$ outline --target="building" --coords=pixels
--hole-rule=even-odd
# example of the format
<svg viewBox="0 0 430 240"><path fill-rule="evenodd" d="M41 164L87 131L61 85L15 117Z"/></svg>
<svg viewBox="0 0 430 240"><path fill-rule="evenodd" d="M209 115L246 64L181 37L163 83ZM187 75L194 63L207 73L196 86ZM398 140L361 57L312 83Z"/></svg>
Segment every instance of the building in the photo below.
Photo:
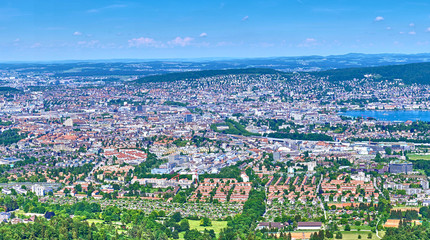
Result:
<svg viewBox="0 0 430 240"><path fill-rule="evenodd" d="M274 161L279 161L281 158L280 152L275 152L274 151L273 156Z"/></svg>
<svg viewBox="0 0 430 240"><path fill-rule="evenodd" d="M31 191L35 193L38 196L43 196L47 194L48 192L52 192L53 191L52 188L48 187L45 187L37 184L32 186Z"/></svg>
<svg viewBox="0 0 430 240"><path fill-rule="evenodd" d="M13 167L15 162L21 161L23 160L18 158L12 157L6 157L2 159L0 159L0 165L11 165L9 166Z"/></svg>
<svg viewBox="0 0 430 240"><path fill-rule="evenodd" d="M190 114L186 114L184 118L184 122L187 123L189 123L193 121L192 115Z"/></svg>
<svg viewBox="0 0 430 240"><path fill-rule="evenodd" d="M258 230L265 229L275 229L275 228L279 230L284 229L282 228L286 227L290 225L286 222L284 223L276 222L261 222L257 225L256 229Z"/></svg>
<svg viewBox="0 0 430 240"><path fill-rule="evenodd" d="M73 123L74 125L73 119L69 118L70 119L65 120L63 124L65 125L63 126L72 127L73 127Z"/></svg>
<svg viewBox="0 0 430 240"><path fill-rule="evenodd" d="M420 182L423 189L429 189L429 181L424 180L420 180L422 181Z"/></svg>
<svg viewBox="0 0 430 240"><path fill-rule="evenodd" d="M412 171L413 170L413 166L412 163L406 162L405 162L394 161L389 164L389 172L392 173L408 173Z"/></svg>
<svg viewBox="0 0 430 240"><path fill-rule="evenodd" d="M0 223L3 222L7 222L11 217L11 213L9 212L0 212Z"/></svg>
<svg viewBox="0 0 430 240"><path fill-rule="evenodd" d="M322 223L320 222L298 222L297 229L298 230L320 230L322 227Z"/></svg>
<svg viewBox="0 0 430 240"><path fill-rule="evenodd" d="M2 191L2 193L8 195L12 193L12 191L11 190L7 188L3 188Z"/></svg>

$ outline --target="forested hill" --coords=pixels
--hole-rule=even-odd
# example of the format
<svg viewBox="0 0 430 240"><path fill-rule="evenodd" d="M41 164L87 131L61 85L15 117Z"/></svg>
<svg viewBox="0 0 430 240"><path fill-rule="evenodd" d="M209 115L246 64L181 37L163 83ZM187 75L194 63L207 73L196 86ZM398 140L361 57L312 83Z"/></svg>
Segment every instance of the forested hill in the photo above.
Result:
<svg viewBox="0 0 430 240"><path fill-rule="evenodd" d="M415 83L420 84L430 84L430 61L425 63L416 63L400 65L395 65L374 67L356 68L337 69L317 72L312 72L309 74L319 77L328 77L330 81L340 81L351 80L355 78L363 78L364 75L371 74L375 76L374 79L377 80L387 80L402 79L405 84L411 84Z"/></svg>
<svg viewBox="0 0 430 240"><path fill-rule="evenodd" d="M171 82L183 80L192 80L201 78L206 77L210 77L222 75L251 74L282 74L285 72L278 71L273 69L263 68L246 68L244 69L238 69L216 70L190 71L186 72L172 73L160 75L156 75L148 76L135 80L136 83L160 82Z"/></svg>
<svg viewBox="0 0 430 240"><path fill-rule="evenodd" d="M19 92L19 90L15 88L9 87L0 86L0 92L1 94L6 93L10 93Z"/></svg>

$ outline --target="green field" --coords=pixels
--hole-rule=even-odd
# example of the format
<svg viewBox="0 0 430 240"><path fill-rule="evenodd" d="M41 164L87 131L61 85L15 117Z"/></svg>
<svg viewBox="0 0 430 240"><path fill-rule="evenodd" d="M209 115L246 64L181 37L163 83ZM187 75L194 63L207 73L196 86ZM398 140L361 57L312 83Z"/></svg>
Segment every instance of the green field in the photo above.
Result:
<svg viewBox="0 0 430 240"><path fill-rule="evenodd" d="M363 225L359 226L351 225L351 229L354 230L369 230L370 232L371 228L371 227L367 225Z"/></svg>
<svg viewBox="0 0 430 240"><path fill-rule="evenodd" d="M430 155L426 155L414 154L409 154L406 156L410 159L408 160L430 160Z"/></svg>
<svg viewBox="0 0 430 240"><path fill-rule="evenodd" d="M218 237L222 229L227 227L227 221L212 221L212 226L206 227L200 226L200 221L198 220L188 220L190 225L190 229L195 229L199 231L203 232L205 228L208 230L209 230L213 229L217 236ZM183 232L179 233L180 239L183 239L185 233Z"/></svg>
<svg viewBox="0 0 430 240"><path fill-rule="evenodd" d="M372 233L372 240L379 240L379 238L375 235L377 234L369 231L359 231L361 232L354 231L346 232L348 231L343 231L342 234L343 234L343 238L341 239L353 240L354 238L354 240L358 239L358 235L361 235L361 239L363 240L367 239L369 233ZM380 230L379 235L381 237L385 236L384 235L384 232L381 232Z"/></svg>

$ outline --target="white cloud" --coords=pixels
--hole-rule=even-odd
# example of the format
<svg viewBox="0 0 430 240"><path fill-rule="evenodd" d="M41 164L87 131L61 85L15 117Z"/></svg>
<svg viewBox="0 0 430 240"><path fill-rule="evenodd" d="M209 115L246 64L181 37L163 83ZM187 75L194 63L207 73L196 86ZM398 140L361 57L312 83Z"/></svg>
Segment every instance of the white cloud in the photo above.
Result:
<svg viewBox="0 0 430 240"><path fill-rule="evenodd" d="M194 39L190 37L180 38L182 37L176 37L176 38L170 41L168 41L168 45L175 46L179 46L184 47L191 44L191 43Z"/></svg>
<svg viewBox="0 0 430 240"><path fill-rule="evenodd" d="M411 31L407 33L410 35L416 35L416 32L415 31Z"/></svg>
<svg viewBox="0 0 430 240"><path fill-rule="evenodd" d="M429 26L426 30L426 32L430 32L430 28Z"/></svg>
<svg viewBox="0 0 430 240"><path fill-rule="evenodd" d="M109 5L104 7L93 9L87 10L87 13L97 13L105 10L112 9L124 8L128 6L124 4L111 4L113 5Z"/></svg>
<svg viewBox="0 0 430 240"><path fill-rule="evenodd" d="M414 27L416 25L414 23L410 23L409 25L410 27Z"/></svg>
<svg viewBox="0 0 430 240"><path fill-rule="evenodd" d="M42 44L37 42L38 43L34 43L31 47L32 48L38 48L42 46Z"/></svg>
<svg viewBox="0 0 430 240"><path fill-rule="evenodd" d="M305 41L305 43L315 43L317 40L313 38L307 38Z"/></svg>
<svg viewBox="0 0 430 240"><path fill-rule="evenodd" d="M391 27L387 27L386 30L392 30L392 28Z"/></svg>
<svg viewBox="0 0 430 240"><path fill-rule="evenodd" d="M139 38L134 38L130 40L128 40L128 46L131 47L160 47L163 45L152 38L141 37Z"/></svg>
<svg viewBox="0 0 430 240"><path fill-rule="evenodd" d="M72 34L75 36L81 36L82 34L82 32L76 31Z"/></svg>
<svg viewBox="0 0 430 240"><path fill-rule="evenodd" d="M249 16L246 16L242 18L242 21L247 21L249 18Z"/></svg>
<svg viewBox="0 0 430 240"><path fill-rule="evenodd" d="M310 47L314 46L319 45L318 41L314 38L306 38L304 41L299 44L298 43L298 47Z"/></svg>
<svg viewBox="0 0 430 240"><path fill-rule="evenodd" d="M19 46L19 44L21 40L20 38L16 38L13 42L13 46Z"/></svg>
<svg viewBox="0 0 430 240"><path fill-rule="evenodd" d="M99 42L99 40L93 40L89 41L79 41L77 44L80 46L84 47L93 48L97 46L98 46Z"/></svg>
<svg viewBox="0 0 430 240"><path fill-rule="evenodd" d="M235 46L234 45L234 43L226 41L223 41L219 42L215 45L218 47Z"/></svg>
<svg viewBox="0 0 430 240"><path fill-rule="evenodd" d="M201 37L207 37L207 33L204 32L199 35Z"/></svg>
<svg viewBox="0 0 430 240"><path fill-rule="evenodd" d="M375 22L379 22L384 20L384 17L380 16L377 16L374 20Z"/></svg>

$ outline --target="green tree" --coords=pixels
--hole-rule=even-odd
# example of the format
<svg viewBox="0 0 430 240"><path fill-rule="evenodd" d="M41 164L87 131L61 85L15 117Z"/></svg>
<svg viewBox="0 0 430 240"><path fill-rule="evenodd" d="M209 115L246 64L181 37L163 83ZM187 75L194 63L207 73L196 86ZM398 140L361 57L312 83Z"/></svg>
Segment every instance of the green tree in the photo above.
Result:
<svg viewBox="0 0 430 240"><path fill-rule="evenodd" d="M210 219L206 217L203 217L200 221L200 226L212 226L212 223Z"/></svg>

